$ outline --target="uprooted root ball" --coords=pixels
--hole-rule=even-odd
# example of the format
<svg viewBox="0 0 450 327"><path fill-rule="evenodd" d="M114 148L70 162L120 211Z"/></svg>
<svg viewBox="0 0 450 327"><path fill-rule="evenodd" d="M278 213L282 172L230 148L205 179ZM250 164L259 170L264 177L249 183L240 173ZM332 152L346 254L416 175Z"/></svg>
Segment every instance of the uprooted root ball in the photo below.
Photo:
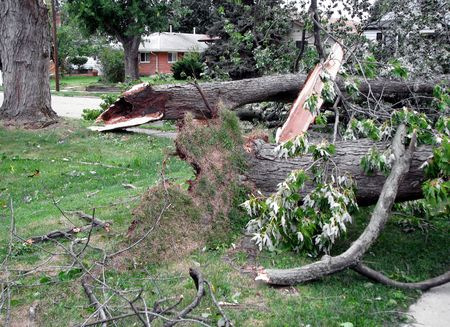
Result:
<svg viewBox="0 0 450 327"><path fill-rule="evenodd" d="M245 194L245 187L239 183L239 175L245 170L245 160L242 137L237 117L229 111L222 111L217 119L205 121L197 121L187 114L176 141L177 153L194 167L196 174L196 179L189 182L189 190L184 190L178 185L162 185L149 189L143 197L140 205L134 212L136 219L130 228L129 235L130 242L136 241L158 222L158 226L151 233L134 252L134 258L139 262L160 261L185 256L193 250L207 245L216 246L228 241L232 232L241 229L245 223L242 212L238 209L238 205ZM166 204L171 204L163 213L158 221L158 217Z"/></svg>

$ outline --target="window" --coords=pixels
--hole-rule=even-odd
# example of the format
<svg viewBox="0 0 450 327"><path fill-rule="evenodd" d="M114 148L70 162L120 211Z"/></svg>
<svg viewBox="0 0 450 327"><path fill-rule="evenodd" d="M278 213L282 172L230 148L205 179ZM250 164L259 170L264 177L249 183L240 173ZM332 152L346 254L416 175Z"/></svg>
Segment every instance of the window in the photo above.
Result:
<svg viewBox="0 0 450 327"><path fill-rule="evenodd" d="M305 42L301 41L295 41L295 44L297 49L301 49L304 42L304 44L305 48L308 44L308 43L306 40Z"/></svg>
<svg viewBox="0 0 450 327"><path fill-rule="evenodd" d="M140 53L140 62L143 63L150 63L150 53Z"/></svg>
<svg viewBox="0 0 450 327"><path fill-rule="evenodd" d="M169 52L168 55L168 63L173 63L177 61L177 53L175 52Z"/></svg>
<svg viewBox="0 0 450 327"><path fill-rule="evenodd" d="M376 33L376 40L378 41L382 41L383 37L382 33L381 32L377 32L379 33Z"/></svg>

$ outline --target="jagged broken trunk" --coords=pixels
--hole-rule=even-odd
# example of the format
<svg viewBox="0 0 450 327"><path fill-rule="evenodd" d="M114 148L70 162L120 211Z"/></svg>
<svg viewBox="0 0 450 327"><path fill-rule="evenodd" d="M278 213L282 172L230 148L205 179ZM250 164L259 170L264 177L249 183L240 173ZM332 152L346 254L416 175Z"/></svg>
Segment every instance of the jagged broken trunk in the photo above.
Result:
<svg viewBox="0 0 450 327"><path fill-rule="evenodd" d="M197 118L209 118L210 112L197 87L193 84L152 86L141 84L126 92L106 111L98 119L106 124L115 124L118 120L125 121L146 116L160 119L175 120L183 118L186 112L190 112ZM200 86L208 103L216 111L223 108L233 110L246 104L269 101L284 102L291 102L295 100L306 79L306 75L296 74L286 74L234 81L201 83ZM360 83L359 90L363 96L370 94L378 99L393 102L400 101L413 95L426 96L432 96L434 84L433 82L400 82L384 79L379 79ZM345 88L344 81L338 79L337 84L345 96Z"/></svg>
<svg viewBox="0 0 450 327"><path fill-rule="evenodd" d="M0 52L4 82L4 102L0 109L0 119L9 124L34 128L39 128L56 122L57 114L52 110L50 101L49 72L50 48L50 33L48 19L48 10L43 1L29 0L2 0L0 4Z"/></svg>
<svg viewBox="0 0 450 327"><path fill-rule="evenodd" d="M375 203L378 199L386 178L383 174L377 173L372 176L366 175L360 165L361 159L375 145L379 151L383 151L390 145L387 143L375 143L366 139L353 141L338 141L336 144L336 153L332 159L339 170L341 175L348 175L356 182L357 186L356 195L358 204L363 205L370 205ZM288 159L282 159L277 157L274 151L275 145L269 144L257 139L254 143L252 152L248 154L247 158L248 166L246 177L254 186L264 194L268 195L276 191L278 183L283 182L290 173L294 170L308 168L314 162L311 156L306 156ZM409 172L405 176L400 184L396 199L398 201L412 200L422 198L422 194L421 185L424 180L424 172L422 168L423 163L433 154L430 146L420 146L415 151ZM303 191L304 195L312 191L312 184L307 184Z"/></svg>

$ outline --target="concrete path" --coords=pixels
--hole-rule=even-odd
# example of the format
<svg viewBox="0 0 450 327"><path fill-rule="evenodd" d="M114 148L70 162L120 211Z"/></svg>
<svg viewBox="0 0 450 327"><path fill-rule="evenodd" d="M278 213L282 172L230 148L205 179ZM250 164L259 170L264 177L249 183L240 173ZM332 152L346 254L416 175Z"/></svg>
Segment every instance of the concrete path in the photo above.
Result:
<svg viewBox="0 0 450 327"><path fill-rule="evenodd" d="M90 109L99 108L99 106L102 101L99 97L70 97L58 96L52 95L52 107L56 112L59 116L63 117L76 118L81 118L83 109L90 108ZM0 92L0 106L3 102L3 92Z"/></svg>
<svg viewBox="0 0 450 327"><path fill-rule="evenodd" d="M403 325L403 327L446 327L450 326L450 282L441 286L432 289L424 293L415 304L411 305L408 312L408 316L411 317L411 323Z"/></svg>

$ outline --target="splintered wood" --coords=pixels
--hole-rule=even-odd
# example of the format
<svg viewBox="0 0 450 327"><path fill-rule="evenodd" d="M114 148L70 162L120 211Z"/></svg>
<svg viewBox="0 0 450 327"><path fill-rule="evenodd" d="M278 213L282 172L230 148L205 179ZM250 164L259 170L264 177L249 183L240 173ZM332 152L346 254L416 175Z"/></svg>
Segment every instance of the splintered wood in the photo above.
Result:
<svg viewBox="0 0 450 327"><path fill-rule="evenodd" d="M316 115L315 113L320 109L324 101L321 95L324 86L324 82L322 78L323 74L326 74L330 80L334 80L341 66L343 57L343 48L337 43L335 42L327 59L324 63L318 63L308 76L299 95L291 108L289 116L287 120L281 129L277 133L276 141L281 143L290 140L299 135L303 134L314 120ZM317 100L314 111L305 107L306 101L312 96L317 96Z"/></svg>

